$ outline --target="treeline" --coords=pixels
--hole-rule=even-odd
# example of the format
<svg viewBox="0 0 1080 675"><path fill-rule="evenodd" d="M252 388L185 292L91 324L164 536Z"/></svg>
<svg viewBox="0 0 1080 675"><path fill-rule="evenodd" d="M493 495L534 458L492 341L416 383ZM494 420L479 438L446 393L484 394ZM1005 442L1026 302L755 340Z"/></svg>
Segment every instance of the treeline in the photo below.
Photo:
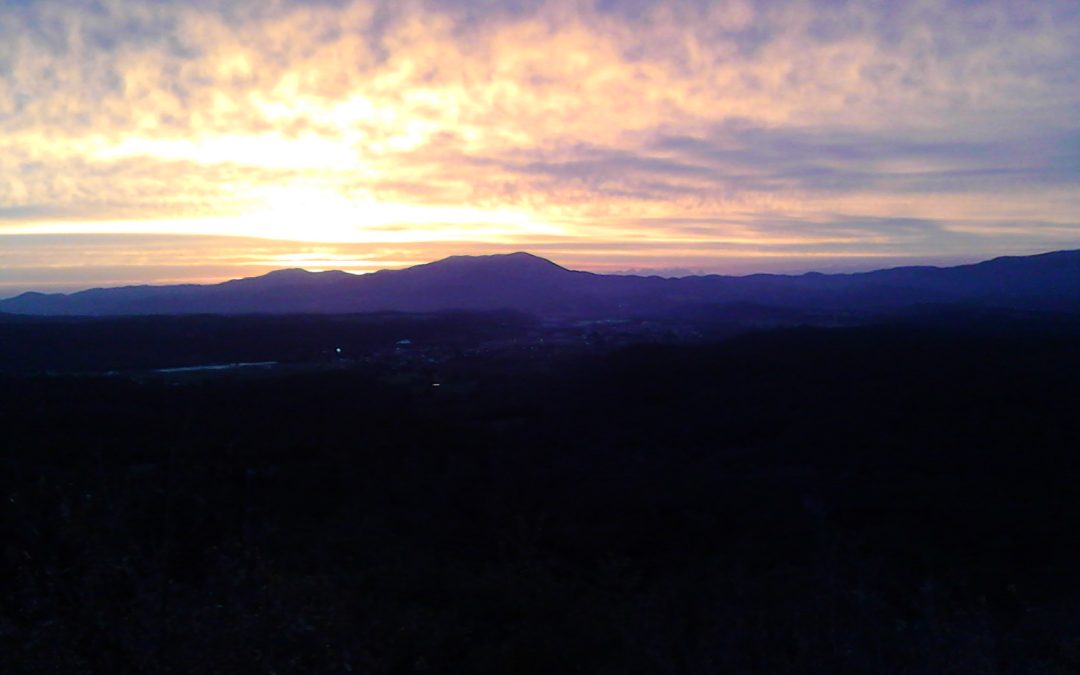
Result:
<svg viewBox="0 0 1080 675"><path fill-rule="evenodd" d="M14 673L98 672L637 673L788 672L1075 672L1080 666L1080 538L1080 457L1080 350L1072 332L1056 329L990 330L906 324L841 330L805 329L747 335L707 347L640 346L604 355L568 357L558 366L473 359L445 368L440 387L423 389L354 372L201 378L181 384L165 379L9 377L0 381L2 564L0 575L0 671Z"/></svg>
<svg viewBox="0 0 1080 675"><path fill-rule="evenodd" d="M450 312L423 314L390 313L345 315L205 315L110 317L42 317L0 315L0 373L20 374L122 371L192 366L219 363L273 361L285 363L316 363L330 359L361 357L391 347L405 338L419 345L470 346L484 341L515 338L525 335L537 323L532 317L512 311L476 312Z"/></svg>

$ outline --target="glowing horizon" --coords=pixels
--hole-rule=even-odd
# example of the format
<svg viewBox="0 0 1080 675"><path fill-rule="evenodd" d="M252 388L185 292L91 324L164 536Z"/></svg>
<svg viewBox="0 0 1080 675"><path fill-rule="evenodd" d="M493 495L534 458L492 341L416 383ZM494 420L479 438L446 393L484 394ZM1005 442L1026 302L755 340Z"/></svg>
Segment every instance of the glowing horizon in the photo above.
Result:
<svg viewBox="0 0 1080 675"><path fill-rule="evenodd" d="M1074 2L918 2L899 5L818 2L388 1L137 3L129 0L45 1L4 5L0 18L0 295L31 288L73 288L107 282L212 281L294 262L356 270L401 266L456 254L529 250L582 269L724 272L864 268L873 260L958 261L1080 247L1080 79L1080 9Z"/></svg>

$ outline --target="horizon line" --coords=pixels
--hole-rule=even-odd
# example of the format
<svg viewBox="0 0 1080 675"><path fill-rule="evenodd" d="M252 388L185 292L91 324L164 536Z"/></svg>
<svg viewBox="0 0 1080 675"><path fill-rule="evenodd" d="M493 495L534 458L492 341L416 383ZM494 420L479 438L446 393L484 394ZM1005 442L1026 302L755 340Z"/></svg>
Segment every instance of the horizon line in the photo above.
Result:
<svg viewBox="0 0 1080 675"><path fill-rule="evenodd" d="M342 269L310 269L300 266L284 267L251 276L238 277L206 282L144 283L91 286L67 291L56 291L24 290L11 295L0 295L0 300L6 300L30 294L50 296L69 296L91 291L130 288L163 288L185 286L217 286L232 282L261 278L284 272L302 272L314 275L333 273L344 274L358 278L381 272L402 271L456 259L504 258L523 255L544 261L569 272L581 272L602 276L609 276L677 279L711 277L742 278L756 276L796 277L809 275L842 276L909 268L940 269L967 267L1002 259L1031 258L1061 253L1080 252L1079 248L1055 249L1027 254L1006 254L983 258L973 258L968 261L948 265L916 264L891 266L853 271L834 271L824 272L812 269L800 272L775 272L761 271L742 274L728 274L709 272L671 275L645 272L649 269L601 272L571 268L546 257L524 250L501 253L475 254L455 254L432 260L399 267L387 267L369 271L355 272ZM879 257L885 259L893 256L865 256L869 258ZM909 256L913 258L928 258L928 256ZM895 256L895 258L903 258L908 256ZM958 256L944 256L949 259Z"/></svg>

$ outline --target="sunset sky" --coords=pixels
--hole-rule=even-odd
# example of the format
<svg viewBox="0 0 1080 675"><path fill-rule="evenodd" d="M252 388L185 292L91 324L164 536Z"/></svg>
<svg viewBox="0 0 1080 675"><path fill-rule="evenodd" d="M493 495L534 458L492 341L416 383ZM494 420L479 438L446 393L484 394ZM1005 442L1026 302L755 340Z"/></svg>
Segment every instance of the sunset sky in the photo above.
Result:
<svg viewBox="0 0 1080 675"><path fill-rule="evenodd" d="M364 271L423 262L452 254L529 251L576 269L662 273L851 270L918 262L947 263L1080 246L1080 1L895 2L710 2L462 0L322 2L189 0L175 2L6 0L0 6L0 295L116 284L215 281L286 267Z"/></svg>

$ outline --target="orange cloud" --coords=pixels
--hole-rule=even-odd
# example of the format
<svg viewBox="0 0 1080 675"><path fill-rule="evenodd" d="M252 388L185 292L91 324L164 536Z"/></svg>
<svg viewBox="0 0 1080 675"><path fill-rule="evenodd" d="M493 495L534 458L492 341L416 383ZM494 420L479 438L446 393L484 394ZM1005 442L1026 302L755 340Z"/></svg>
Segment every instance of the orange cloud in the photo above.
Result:
<svg viewBox="0 0 1080 675"><path fill-rule="evenodd" d="M606 10L600 3L553 0L521 8L436 2L258 3L141 3L118 0L93 4L44 1L0 12L0 234L170 233L364 245L424 245L430 258L458 244L518 245L634 242L660 262L684 258L705 246L740 254L749 245L758 255L831 254L909 254L1021 245L1029 249L1080 241L1076 111L1080 87L1071 65L1079 58L1080 19L1069 3L953 5L949 3L657 2ZM904 217L936 222L934 229L898 232L881 224Z"/></svg>

